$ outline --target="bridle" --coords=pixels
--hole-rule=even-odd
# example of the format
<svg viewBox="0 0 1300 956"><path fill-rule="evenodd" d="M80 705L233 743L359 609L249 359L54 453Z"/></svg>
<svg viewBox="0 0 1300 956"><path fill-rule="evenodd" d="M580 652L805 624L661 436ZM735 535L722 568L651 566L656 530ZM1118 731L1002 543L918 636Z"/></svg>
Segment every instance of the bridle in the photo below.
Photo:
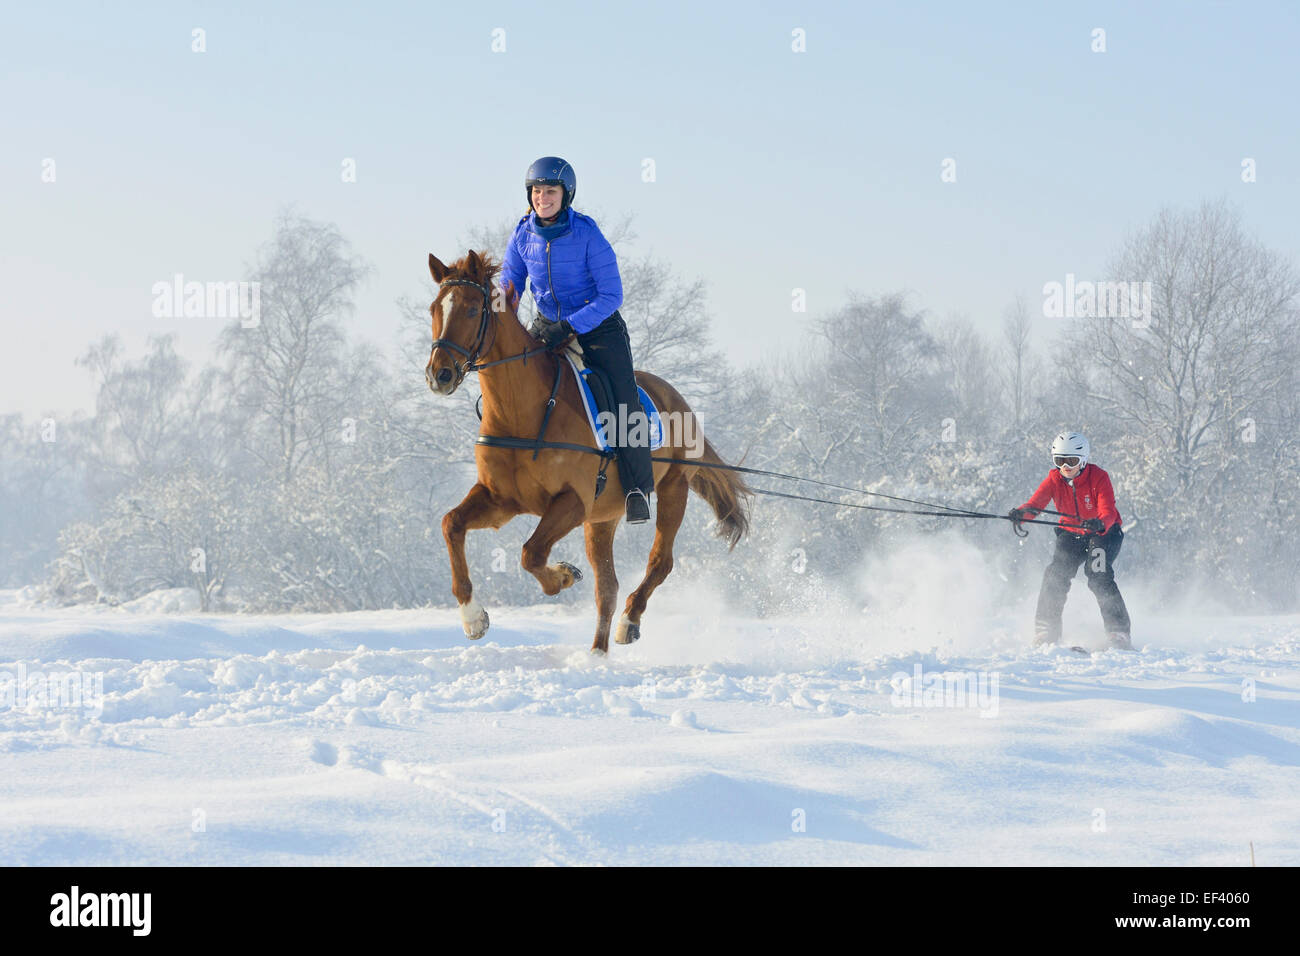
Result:
<svg viewBox="0 0 1300 956"><path fill-rule="evenodd" d="M439 298L445 287L458 286L467 286L478 290L482 296L482 304L477 335L472 348L468 350L450 339L440 337L433 341L431 353L441 347L458 353L466 359L464 365L454 359L452 363L456 376L456 385L459 386L469 372L477 370L477 363L485 349L485 343L491 323L489 302L490 292L486 286L468 279L449 279L439 284ZM446 316L444 316L444 330L446 325Z"/></svg>
<svg viewBox="0 0 1300 956"><path fill-rule="evenodd" d="M439 348L445 348L465 357L464 365L453 359L452 365L456 375L456 386L460 385L468 374L496 365L548 351L548 347L544 346L491 362L483 363L479 361L482 355L490 349L495 340L495 327L492 323L490 304L491 292L486 285L467 279L448 279L439 284L439 298L444 287L455 286L467 286L479 291L482 297L482 304L478 331L472 348L467 349L453 341L441 337L433 340L431 354ZM490 328L492 332L491 341L487 341Z"/></svg>

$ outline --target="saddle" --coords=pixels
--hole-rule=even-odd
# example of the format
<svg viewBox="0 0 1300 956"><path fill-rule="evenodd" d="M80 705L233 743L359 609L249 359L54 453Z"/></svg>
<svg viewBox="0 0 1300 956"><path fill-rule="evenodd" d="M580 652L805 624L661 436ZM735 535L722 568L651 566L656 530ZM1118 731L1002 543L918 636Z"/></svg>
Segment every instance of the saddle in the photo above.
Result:
<svg viewBox="0 0 1300 956"><path fill-rule="evenodd" d="M605 452L611 449L601 417L608 421L615 417L615 404L608 376L600 369L586 366L577 339L572 337L561 354L568 360L580 387L580 391L589 424L598 447ZM659 413L653 401L644 389L638 384L637 388L641 405L649 424L650 447L653 452L663 446L663 428Z"/></svg>

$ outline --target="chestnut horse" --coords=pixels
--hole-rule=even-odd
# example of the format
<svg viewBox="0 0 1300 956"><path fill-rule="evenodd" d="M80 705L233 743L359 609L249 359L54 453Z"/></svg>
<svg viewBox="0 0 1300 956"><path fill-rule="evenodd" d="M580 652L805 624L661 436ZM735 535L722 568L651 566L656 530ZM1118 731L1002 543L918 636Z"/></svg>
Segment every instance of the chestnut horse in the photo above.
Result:
<svg viewBox="0 0 1300 956"><path fill-rule="evenodd" d="M489 616L474 596L463 546L467 530L501 527L517 514L540 515L539 525L522 547L522 567L538 579L545 595L554 595L581 579L581 571L566 562L547 564L552 546L580 524L584 527L587 558L594 571L598 621L592 652L605 654L618 590L612 544L624 510L624 496L615 468L607 469L608 486L596 497L597 474L607 461L597 454L569 449L529 449L476 444L477 481L460 504L445 515L442 526L450 557L453 589L467 637L478 640L488 630ZM439 291L430 309L434 342L425 377L433 392L452 395L470 371L478 371L482 397L481 435L534 440L538 436L557 375L558 356L548 352L522 325L511 301L515 291L492 288L499 267L489 256L472 251L448 268L430 253L428 266ZM671 571L673 543L686 509L689 488L701 496L716 513L719 534L733 547L748 528L747 501L750 492L737 473L723 468L657 460L653 464L656 497L656 531L644 579L629 596L615 634L616 644L637 641L641 619L650 595ZM669 383L640 370L634 374L662 414L664 437L658 457L725 465L707 440L703 440L689 405ZM544 441L596 447L572 372L564 369Z"/></svg>

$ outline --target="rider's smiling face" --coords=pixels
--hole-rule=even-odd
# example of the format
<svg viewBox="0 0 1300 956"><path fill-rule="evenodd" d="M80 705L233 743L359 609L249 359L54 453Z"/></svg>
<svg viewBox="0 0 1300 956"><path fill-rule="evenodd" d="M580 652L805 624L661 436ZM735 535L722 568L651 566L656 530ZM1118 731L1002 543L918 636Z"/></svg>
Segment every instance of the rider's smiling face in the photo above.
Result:
<svg viewBox="0 0 1300 956"><path fill-rule="evenodd" d="M555 185L533 185L532 190L532 204L540 219L553 219L561 211L563 196L563 187Z"/></svg>

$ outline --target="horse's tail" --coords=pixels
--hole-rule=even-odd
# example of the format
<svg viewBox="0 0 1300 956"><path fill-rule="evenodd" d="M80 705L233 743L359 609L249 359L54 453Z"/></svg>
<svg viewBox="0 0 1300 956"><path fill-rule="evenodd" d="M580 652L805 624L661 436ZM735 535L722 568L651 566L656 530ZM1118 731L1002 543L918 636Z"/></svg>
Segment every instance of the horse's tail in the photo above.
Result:
<svg viewBox="0 0 1300 956"><path fill-rule="evenodd" d="M690 480L689 486L710 505L718 521L718 535L728 541L729 549L733 549L742 536L747 533L749 526L748 499L754 494L737 472L723 468L701 467ZM702 463L726 465L705 437Z"/></svg>

